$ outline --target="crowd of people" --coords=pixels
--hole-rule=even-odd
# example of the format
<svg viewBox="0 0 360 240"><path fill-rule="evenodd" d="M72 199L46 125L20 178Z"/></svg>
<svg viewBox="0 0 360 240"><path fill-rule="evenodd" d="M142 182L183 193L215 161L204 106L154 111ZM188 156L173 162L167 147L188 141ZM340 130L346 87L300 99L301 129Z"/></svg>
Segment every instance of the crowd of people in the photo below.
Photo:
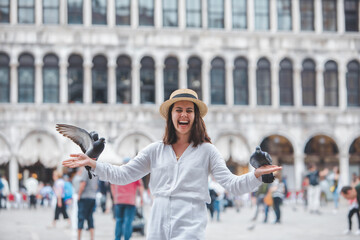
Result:
<svg viewBox="0 0 360 240"><path fill-rule="evenodd" d="M221 222L221 212L230 206L235 206L239 212L239 196L250 196L243 203L251 203L251 196L256 196L256 210L252 220L256 220L260 212L264 212L264 223L268 222L270 209L274 210L275 218L274 223L279 225L282 221L281 204L290 196L295 196L295 200L302 199L305 207L311 214L320 214L322 187L325 177L331 184L326 186L332 194L334 202L334 214L337 210L340 191L343 197L348 200L351 207L348 214L349 228L347 233L351 232L352 223L351 218L355 213L360 221L359 213L360 185L355 181L352 186L343 186L338 168L318 170L316 164L310 164L302 185L302 191L294 194L288 191L286 177L281 176L281 166L271 165L263 165L241 176L234 175L226 166L225 161L208 136L203 118L207 112L207 105L200 100L195 92L189 89L180 89L173 92L169 99L160 105L160 114L167 121L163 140L150 144L131 160L125 159L123 166L115 166L108 163L97 161L84 154L70 154L70 158L62 162L64 167L76 169L73 176L64 176L58 171L53 171L53 185L39 183L35 173L25 180L21 191L22 201L19 205L26 203L30 209L50 202L54 208L54 218L50 228L55 228L61 214L71 228L71 219L79 240L85 225L90 233L90 238L94 239L94 225L93 214L97 206L106 213L106 197L110 188L110 195L113 202L113 215L115 220L114 235L116 240L132 238L132 222L136 214L136 197L138 192L141 199L139 206L141 207L145 193L141 179L151 172L149 188L154 196L147 231L147 239L205 239L205 232L208 216L205 202L209 211L211 220L216 213L216 220ZM2 177L0 183L0 206L7 206L3 202L9 194L7 181ZM264 184L262 176L274 172L275 180L269 184ZM90 167L95 175L91 179L83 167ZM73 215L69 216L67 206L72 206Z"/></svg>
<svg viewBox="0 0 360 240"><path fill-rule="evenodd" d="M64 175L57 171L53 171L53 184L39 182L34 172L24 181L23 185L18 193L11 193L8 182L5 176L0 176L0 208L24 208L35 209L39 207L54 207L54 213L53 223L50 228L55 227L58 220L62 217L69 228L77 229L80 237L85 221L88 231L93 235L94 227L92 215L96 208L105 213L112 211L112 215L115 221L114 234L116 239L121 239L122 235L126 239L130 239L132 234L132 223L139 207L141 208L144 201L142 196L147 195L141 180L132 183L124 186L116 185L101 181L96 178L92 181L88 178L87 172L80 168L70 176ZM208 185L211 201L207 206L209 213L209 219L219 221L221 220L221 214L228 207L240 207L252 202L255 209L252 221L256 221L260 214L264 223L268 222L269 214L273 214L273 223L281 223L281 206L284 201L293 202L292 196L296 196L296 202L301 203L310 214L321 214L321 200L324 189L320 186L322 181L326 181L332 197L334 214L339 207L339 196L343 196L348 202L349 208L347 218L348 228L344 230L344 234L354 233L360 236L360 222L359 205L360 177L353 173L350 186L343 186L340 180L340 173L337 166L319 171L315 165L310 165L305 175L301 191L294 193L288 192L286 178L281 177L281 172L275 174L275 180L272 184L263 183L253 194L246 194L240 198L232 195L223 188L213 177L209 177ZM269 194L273 200L269 202L264 200ZM125 158L124 163L128 162L131 158ZM110 198L113 206L109 206ZM353 224L354 218L357 224ZM71 208L71 215L68 213ZM299 207L300 203L295 205Z"/></svg>

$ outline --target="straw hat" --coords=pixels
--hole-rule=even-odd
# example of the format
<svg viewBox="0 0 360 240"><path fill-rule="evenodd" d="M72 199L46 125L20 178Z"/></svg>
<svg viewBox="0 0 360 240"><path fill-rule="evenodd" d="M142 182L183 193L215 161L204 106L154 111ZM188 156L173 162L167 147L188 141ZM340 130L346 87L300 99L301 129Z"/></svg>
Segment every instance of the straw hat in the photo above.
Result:
<svg viewBox="0 0 360 240"><path fill-rule="evenodd" d="M199 109L200 113L200 116L203 117L205 116L208 110L208 109L205 103L198 99L197 93L194 91L190 89L178 89L171 94L169 99L161 104L159 111L162 117L166 119L167 119L167 117L170 106L176 102L181 101L190 101L196 104Z"/></svg>

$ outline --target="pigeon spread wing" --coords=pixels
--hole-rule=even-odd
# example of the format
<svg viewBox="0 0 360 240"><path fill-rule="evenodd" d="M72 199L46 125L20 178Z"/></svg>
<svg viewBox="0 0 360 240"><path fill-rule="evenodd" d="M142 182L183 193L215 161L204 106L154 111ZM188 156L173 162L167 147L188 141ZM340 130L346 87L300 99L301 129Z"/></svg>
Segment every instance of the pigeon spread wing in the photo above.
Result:
<svg viewBox="0 0 360 240"><path fill-rule="evenodd" d="M80 147L84 154L91 146L92 148L93 142L92 138L90 135L87 131L81 128L75 126L64 124L57 124L56 126L56 130L62 134L64 136L70 139L78 145L80 146Z"/></svg>

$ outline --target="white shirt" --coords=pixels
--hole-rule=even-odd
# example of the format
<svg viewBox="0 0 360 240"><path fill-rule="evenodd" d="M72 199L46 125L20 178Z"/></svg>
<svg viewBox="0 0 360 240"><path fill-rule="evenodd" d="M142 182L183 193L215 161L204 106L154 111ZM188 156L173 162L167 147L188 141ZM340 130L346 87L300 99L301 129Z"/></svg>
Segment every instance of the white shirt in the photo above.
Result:
<svg viewBox="0 0 360 240"><path fill-rule="evenodd" d="M188 147L177 162L175 153L171 145L166 145L161 141L150 144L144 149L132 160L128 164L121 166L114 166L107 163L97 162L95 173L101 180L110 182L114 184L124 185L136 181L151 172L149 187L154 197L174 197L189 198L199 200L210 203L210 198L208 188L208 175L211 173L219 184L232 193L238 195L252 191L263 182L256 178L253 172L239 176L233 175L226 166L225 162L221 155L215 147L215 146L209 143L203 143L194 148L192 142Z"/></svg>
<svg viewBox="0 0 360 240"><path fill-rule="evenodd" d="M149 186L154 198L147 236L148 240L190 239L194 240L198 239L201 240L205 239L205 231L207 220L207 214L205 202L210 202L208 186L208 175L211 173L219 184L230 192L237 194L241 194L252 191L263 183L256 178L253 172L240 176L233 175L226 166L224 160L216 148L211 143L203 143L194 148L192 143L188 147L177 162L175 153L171 145L166 145L161 142L156 142L146 147L135 158L125 165L121 166L114 166L107 163L97 162L95 172L101 180L110 182L116 184L124 185L136 181L151 172Z"/></svg>
<svg viewBox="0 0 360 240"><path fill-rule="evenodd" d="M27 190L27 193L30 195L36 195L38 190L38 180L37 180L34 178L31 177L29 178L25 181L25 186Z"/></svg>

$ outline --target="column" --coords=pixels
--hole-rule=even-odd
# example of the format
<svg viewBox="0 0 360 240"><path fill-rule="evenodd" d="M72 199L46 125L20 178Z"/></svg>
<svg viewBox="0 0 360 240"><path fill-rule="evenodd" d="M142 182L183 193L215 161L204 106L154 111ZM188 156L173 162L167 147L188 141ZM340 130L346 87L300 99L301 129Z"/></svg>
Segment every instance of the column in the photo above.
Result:
<svg viewBox="0 0 360 240"><path fill-rule="evenodd" d="M164 86L163 77L164 65L161 63L164 61L156 59L155 76L155 102L158 106L159 105L164 101Z"/></svg>
<svg viewBox="0 0 360 240"><path fill-rule="evenodd" d="M138 27L139 23L139 17L138 4L138 0L132 0L131 3L131 28L136 29Z"/></svg>
<svg viewBox="0 0 360 240"><path fill-rule="evenodd" d="M350 183L349 168L349 154L344 151L340 151L339 158L339 169L341 174L340 175L341 181L343 185L347 185Z"/></svg>
<svg viewBox="0 0 360 240"><path fill-rule="evenodd" d="M226 97L225 102L226 100L226 105L231 106L235 105L234 104L234 91L233 74L233 70L234 68L232 63L234 62L232 61L227 60L225 65L225 69L226 73L225 74L225 91Z"/></svg>
<svg viewBox="0 0 360 240"><path fill-rule="evenodd" d="M87 62L85 61L83 65L84 73L84 86L83 99L84 103L88 104L92 103L92 63Z"/></svg>
<svg viewBox="0 0 360 240"><path fill-rule="evenodd" d="M305 172L304 154L302 153L298 153L294 155L294 161L295 179L295 185L296 191L301 190L302 184L302 179Z"/></svg>
<svg viewBox="0 0 360 240"><path fill-rule="evenodd" d="M298 33L300 30L300 9L299 0L293 0L291 1L292 5L292 23L293 31L294 33Z"/></svg>
<svg viewBox="0 0 360 240"><path fill-rule="evenodd" d="M346 79L346 68L345 64L347 63L339 62L338 73L338 81L339 85L338 90L339 106L341 110L346 110L347 104L347 98Z"/></svg>
<svg viewBox="0 0 360 240"><path fill-rule="evenodd" d="M9 183L10 191L13 192L17 192L19 189L19 182L18 177L19 167L15 156L13 155L12 154L9 164Z"/></svg>
<svg viewBox="0 0 360 240"><path fill-rule="evenodd" d="M10 24L13 25L17 24L18 22L18 4L17 2L19 1L11 1L10 8Z"/></svg>
<svg viewBox="0 0 360 240"><path fill-rule="evenodd" d="M10 64L10 102L13 103L17 103L18 101L18 74L17 70L18 66L18 63L13 62L11 63Z"/></svg>
<svg viewBox="0 0 360 240"><path fill-rule="evenodd" d="M253 32L255 28L255 18L254 5L254 1L247 1L247 19L248 31Z"/></svg>
<svg viewBox="0 0 360 240"><path fill-rule="evenodd" d="M278 23L277 14L277 4L276 0L270 0L270 13L269 11L270 17L270 30L272 33L276 33L277 31L277 21Z"/></svg>
<svg viewBox="0 0 360 240"><path fill-rule="evenodd" d="M294 64L294 74L293 72L294 79L293 83L294 103L295 107L301 107L302 105L302 93L301 76L301 67L296 64L295 66Z"/></svg>
<svg viewBox="0 0 360 240"><path fill-rule="evenodd" d="M115 0L109 0L111 1L107 1L107 25L109 28L113 28L114 27L116 23L115 18Z"/></svg>
<svg viewBox="0 0 360 240"><path fill-rule="evenodd" d="M116 82L116 66L115 62L111 61L111 63L109 60L108 65L108 91L107 89L108 95L108 103L111 104L115 104L116 102L116 93L117 89Z"/></svg>
<svg viewBox="0 0 360 240"><path fill-rule="evenodd" d="M180 59L179 68L179 88L188 88L187 83L187 67L188 67L186 62L185 59Z"/></svg>
<svg viewBox="0 0 360 240"><path fill-rule="evenodd" d="M316 103L318 108L322 108L324 105L324 87L323 70L323 66L317 66L316 71Z"/></svg>
<svg viewBox="0 0 360 240"><path fill-rule="evenodd" d="M179 29L181 29L181 30L186 28L186 2L185 0L181 0L179 1L178 2L178 17Z"/></svg>
<svg viewBox="0 0 360 240"><path fill-rule="evenodd" d="M163 18L162 5L162 0L154 0L154 22L155 28L159 29L162 28L163 23L162 18Z"/></svg>
<svg viewBox="0 0 360 240"><path fill-rule="evenodd" d="M59 67L59 77L60 99L60 103L64 104L68 103L68 85L67 74L68 62L64 60L60 62Z"/></svg>
<svg viewBox="0 0 360 240"><path fill-rule="evenodd" d="M88 27L92 25L92 4L91 0L84 0L83 3L83 17L84 27Z"/></svg>
<svg viewBox="0 0 360 240"><path fill-rule="evenodd" d="M132 80L132 85L131 83L132 89L132 103L134 106L138 106L140 103L140 66L138 63L139 61L135 59L133 57L134 61L134 63L132 66L132 74L131 72ZM136 60L136 63L135 61Z"/></svg>
<svg viewBox="0 0 360 240"><path fill-rule="evenodd" d="M231 0L225 0L224 3L224 22L225 30L230 31L231 31L232 27L232 15Z"/></svg>
<svg viewBox="0 0 360 240"><path fill-rule="evenodd" d="M41 62L37 62L35 65L35 103L37 104L41 104L43 101L43 90L42 92L43 86L42 71L43 63Z"/></svg>
<svg viewBox="0 0 360 240"><path fill-rule="evenodd" d="M343 33L345 32L345 20L344 5L344 1L340 0L338 0L337 3L337 27L338 33L342 34Z"/></svg>
<svg viewBox="0 0 360 240"><path fill-rule="evenodd" d="M208 10L207 4L207 0L202 0L201 5L202 3L201 7L202 5L202 27L203 29L207 29L208 27L208 14L207 10Z"/></svg>
<svg viewBox="0 0 360 240"><path fill-rule="evenodd" d="M35 12L34 10L35 16L35 24L38 26L42 24L43 17L42 4L42 0L35 0Z"/></svg>
<svg viewBox="0 0 360 240"><path fill-rule="evenodd" d="M253 108L255 108L257 104L257 97L256 78L256 60L254 59L250 59L249 57L248 71L248 75L249 93L249 106Z"/></svg>
<svg viewBox="0 0 360 240"><path fill-rule="evenodd" d="M59 21L60 25L66 25L67 23L67 1L59 1Z"/></svg>
<svg viewBox="0 0 360 240"><path fill-rule="evenodd" d="M314 4L315 20L314 18L315 24L315 32L319 34L322 33L323 29L322 20L322 4L321 0L314 0Z"/></svg>
<svg viewBox="0 0 360 240"><path fill-rule="evenodd" d="M203 98L203 102L208 105L210 104L210 64L208 58L205 58L204 56L203 60L202 69L202 74L201 72L202 78L202 88Z"/></svg>
<svg viewBox="0 0 360 240"><path fill-rule="evenodd" d="M279 106L279 96L280 92L279 79L279 70L278 61L275 59L271 59L272 63L271 64L271 104L273 108L278 108Z"/></svg>

